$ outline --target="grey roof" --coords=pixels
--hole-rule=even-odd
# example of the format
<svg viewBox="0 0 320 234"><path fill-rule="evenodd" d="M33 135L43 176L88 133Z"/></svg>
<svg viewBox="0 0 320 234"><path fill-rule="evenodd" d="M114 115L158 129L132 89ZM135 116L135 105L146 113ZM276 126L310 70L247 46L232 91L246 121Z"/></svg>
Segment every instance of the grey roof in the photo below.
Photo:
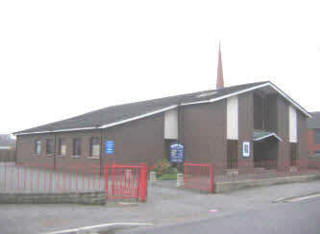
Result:
<svg viewBox="0 0 320 234"><path fill-rule="evenodd" d="M307 119L307 128L313 129L318 128L320 129L320 112L312 112L310 113L312 116L312 118Z"/></svg>
<svg viewBox="0 0 320 234"><path fill-rule="evenodd" d="M110 124L139 116L165 108L182 103L205 101L221 97L255 87L264 84L271 83L267 81L259 82L240 85L228 87L216 90L210 90L186 94L156 99L145 101L126 104L113 106L94 111L71 118L56 122L32 128L14 133L15 134L21 134L39 132L53 132L55 131L82 128L98 128L104 125Z"/></svg>

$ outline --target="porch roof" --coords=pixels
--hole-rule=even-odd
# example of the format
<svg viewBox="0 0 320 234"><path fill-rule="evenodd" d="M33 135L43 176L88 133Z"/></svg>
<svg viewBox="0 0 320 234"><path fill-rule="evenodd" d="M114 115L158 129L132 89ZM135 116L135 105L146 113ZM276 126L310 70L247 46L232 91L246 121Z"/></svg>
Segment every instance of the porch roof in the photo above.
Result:
<svg viewBox="0 0 320 234"><path fill-rule="evenodd" d="M254 131L253 134L253 141L260 141L270 137L274 137L280 141L282 141L282 140L275 132L261 131Z"/></svg>

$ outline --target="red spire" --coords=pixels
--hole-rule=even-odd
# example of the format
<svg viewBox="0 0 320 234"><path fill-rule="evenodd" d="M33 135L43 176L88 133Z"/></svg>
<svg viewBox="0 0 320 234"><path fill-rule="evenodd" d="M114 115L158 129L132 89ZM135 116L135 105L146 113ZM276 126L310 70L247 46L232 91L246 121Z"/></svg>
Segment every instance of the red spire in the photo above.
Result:
<svg viewBox="0 0 320 234"><path fill-rule="evenodd" d="M219 43L219 47L218 60L217 77L216 85L216 89L224 88L223 72L222 65L221 54L220 45L220 41Z"/></svg>

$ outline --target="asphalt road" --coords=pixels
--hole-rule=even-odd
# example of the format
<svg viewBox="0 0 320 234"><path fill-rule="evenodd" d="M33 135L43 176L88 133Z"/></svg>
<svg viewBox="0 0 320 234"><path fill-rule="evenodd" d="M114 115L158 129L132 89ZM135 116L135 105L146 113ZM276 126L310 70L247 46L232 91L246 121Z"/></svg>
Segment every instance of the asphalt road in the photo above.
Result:
<svg viewBox="0 0 320 234"><path fill-rule="evenodd" d="M263 187L259 187L222 194L209 194L166 186L157 186L153 185L149 187L148 201L144 203L134 203L126 205L111 202L104 206L88 206L72 204L0 204L0 234L41 233L105 224L124 223L147 223L152 224L152 230L150 226L117 230L116 233L128 232L137 233L194 233L198 234L205 233L230 233L234 234L243 233L249 234L270 233L301 233L305 234L314 233L320 234L320 210L319 197L290 203L272 202L276 200L313 194L320 194L320 180L303 183L285 184ZM211 210L218 210L213 214ZM285 228L287 232L282 231Z"/></svg>
<svg viewBox="0 0 320 234"><path fill-rule="evenodd" d="M236 214L219 217L214 217L205 220L193 222L145 229L133 230L126 230L125 233L149 233L158 234L181 233L185 234L192 233L202 234L207 233L232 234L268 234L272 233L287 234L320 234L320 197L312 199L309 199L301 201L284 203L274 203L267 208L258 210L247 210Z"/></svg>

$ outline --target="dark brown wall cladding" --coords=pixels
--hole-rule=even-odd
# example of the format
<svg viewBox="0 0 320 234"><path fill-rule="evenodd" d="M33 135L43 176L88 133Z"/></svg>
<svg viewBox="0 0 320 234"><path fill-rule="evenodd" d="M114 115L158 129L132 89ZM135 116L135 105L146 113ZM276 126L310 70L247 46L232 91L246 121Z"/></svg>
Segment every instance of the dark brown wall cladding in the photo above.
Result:
<svg viewBox="0 0 320 234"><path fill-rule="evenodd" d="M227 168L229 169L233 168L237 168L238 166L238 141L236 140L227 140Z"/></svg>
<svg viewBox="0 0 320 234"><path fill-rule="evenodd" d="M289 132L289 103L279 95L278 94L277 102L277 106L278 124L278 129L277 133L282 140L279 144L278 151L278 166L282 163L289 163L290 157L290 153Z"/></svg>
<svg viewBox="0 0 320 234"><path fill-rule="evenodd" d="M89 165L94 165L99 166L100 160L90 157L90 137L101 137L101 133L103 133L103 157L105 162L115 162L138 163L145 162L149 164L153 163L158 159L165 156L164 129L164 115L162 114L149 117L118 126L102 130L66 132L53 134L44 134L26 135L18 136L17 143L17 162L35 162L43 164L54 165L54 159L53 155L46 155L45 146L46 139L55 139L56 145L56 164L57 168L69 167L72 165L75 167L80 166L84 164ZM73 138L81 138L81 153L80 157L75 157L73 154ZM105 155L105 140L113 140L115 144L115 153L112 155ZM59 138L64 138L66 142L66 155L62 156L58 154L59 150L58 145ZM35 155L35 140L41 140L41 155Z"/></svg>
<svg viewBox="0 0 320 234"><path fill-rule="evenodd" d="M257 129L263 129L263 127L265 116L265 102L264 97L259 94L255 92L253 94L253 100L254 118L254 128Z"/></svg>
<svg viewBox="0 0 320 234"><path fill-rule="evenodd" d="M273 132L277 131L278 127L278 121L277 116L278 118L278 112L277 105L278 95L277 95L271 94L273 95L268 95L266 101L265 116L266 114L265 128L267 131L271 131Z"/></svg>
<svg viewBox="0 0 320 234"><path fill-rule="evenodd" d="M239 117L239 131L238 152L238 163L239 167L244 166L246 167L250 165L253 165L253 154L254 156L253 148L253 144L252 140L253 138L254 120L254 114L253 97L253 93L246 93L238 96L239 114L238 119ZM246 141L250 142L250 157L243 157L242 146L243 148L243 142L244 142Z"/></svg>
<svg viewBox="0 0 320 234"><path fill-rule="evenodd" d="M181 118L183 122L182 137L182 141L185 145L186 155L186 160L194 162L213 162L217 164L226 164L226 143L227 145L226 136L226 100L222 100L214 103L195 105L187 106L183 108Z"/></svg>
<svg viewBox="0 0 320 234"><path fill-rule="evenodd" d="M284 99L280 96L278 96L278 115L279 121L278 134L283 140L279 145L279 163L284 162L288 163L290 160L290 153L289 130L289 103ZM306 124L307 117L298 110L297 111L297 134L298 134L297 138L298 142L297 147L297 159L304 159L307 155L306 141L307 137Z"/></svg>
<svg viewBox="0 0 320 234"><path fill-rule="evenodd" d="M155 162L166 155L165 147L164 134L164 113L157 115L124 124L117 127L105 129L104 132L104 145L106 140L113 140L115 144L114 149L115 153L112 155L104 154L104 158L105 162L132 163L140 163L144 162L150 164Z"/></svg>
<svg viewBox="0 0 320 234"><path fill-rule="evenodd" d="M297 112L298 130L298 143L297 147L298 147L297 151L298 155L297 154L298 159L306 159L307 155L307 117L298 111Z"/></svg>

